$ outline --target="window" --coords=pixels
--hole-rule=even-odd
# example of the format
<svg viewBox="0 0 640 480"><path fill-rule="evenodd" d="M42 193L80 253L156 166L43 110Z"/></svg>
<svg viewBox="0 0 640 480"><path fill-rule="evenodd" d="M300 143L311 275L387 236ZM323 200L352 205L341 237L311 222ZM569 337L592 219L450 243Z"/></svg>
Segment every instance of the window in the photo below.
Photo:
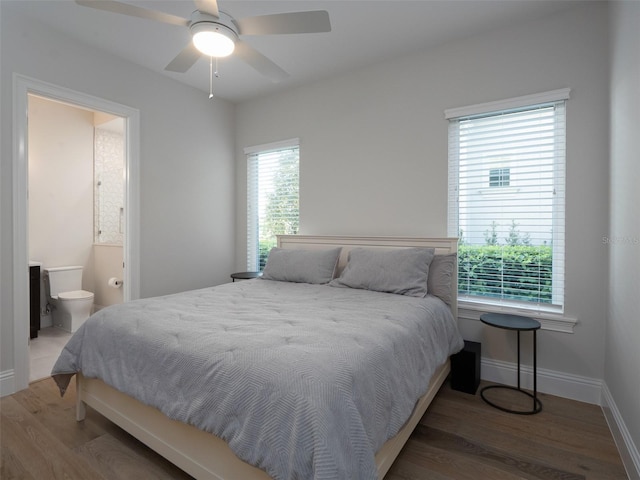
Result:
<svg viewBox="0 0 640 480"><path fill-rule="evenodd" d="M510 178L510 168L494 168L490 169L489 178L489 187L500 187L509 186Z"/></svg>
<svg viewBox="0 0 640 480"><path fill-rule="evenodd" d="M270 249L276 245L276 234L297 234L299 224L299 143L298 138L286 141L244 149L247 156L247 270L252 271L262 271Z"/></svg>
<svg viewBox="0 0 640 480"><path fill-rule="evenodd" d="M546 310L562 310L564 302L564 251L565 125L565 105L570 90L566 89L506 101L448 110L444 113L449 120L449 236L459 236L459 268L458 275L459 297L461 301Z"/></svg>

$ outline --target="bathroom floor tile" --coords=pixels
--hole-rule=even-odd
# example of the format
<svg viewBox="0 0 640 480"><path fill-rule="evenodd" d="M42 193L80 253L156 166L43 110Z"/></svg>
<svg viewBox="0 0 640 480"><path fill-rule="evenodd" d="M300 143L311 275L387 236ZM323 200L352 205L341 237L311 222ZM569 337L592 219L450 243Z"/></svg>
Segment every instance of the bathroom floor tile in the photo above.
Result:
<svg viewBox="0 0 640 480"><path fill-rule="evenodd" d="M30 340L29 346L30 362L30 370L29 381L31 382L49 377L52 368L59 355L72 334L56 327L48 327L39 331L38 337Z"/></svg>

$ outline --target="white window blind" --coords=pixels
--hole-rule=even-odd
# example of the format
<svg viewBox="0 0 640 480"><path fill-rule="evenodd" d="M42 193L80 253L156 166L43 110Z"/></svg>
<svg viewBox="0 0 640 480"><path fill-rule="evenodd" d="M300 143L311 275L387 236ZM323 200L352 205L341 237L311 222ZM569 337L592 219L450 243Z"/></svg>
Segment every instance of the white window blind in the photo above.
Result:
<svg viewBox="0 0 640 480"><path fill-rule="evenodd" d="M262 271L264 267L269 250L276 245L276 234L297 234L299 224L299 143L296 139L244 149L247 156L247 270L252 271Z"/></svg>
<svg viewBox="0 0 640 480"><path fill-rule="evenodd" d="M517 308L562 309L564 301L565 169L565 102L568 95L567 89L555 100L524 106L522 99L515 99L515 107L492 111L489 104L484 108L470 107L471 115L449 116L449 235L460 237L458 282L460 299L472 302L510 304Z"/></svg>

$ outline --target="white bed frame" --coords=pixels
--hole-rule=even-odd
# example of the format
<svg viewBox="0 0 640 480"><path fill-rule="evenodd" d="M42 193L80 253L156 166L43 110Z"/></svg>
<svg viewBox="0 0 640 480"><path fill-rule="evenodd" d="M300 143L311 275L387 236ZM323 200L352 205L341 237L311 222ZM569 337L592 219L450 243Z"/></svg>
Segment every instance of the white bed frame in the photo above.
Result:
<svg viewBox="0 0 640 480"><path fill-rule="evenodd" d="M222 439L189 425L172 420L155 408L147 406L98 380L84 377L80 373L76 375L77 389L76 419L80 421L84 420L87 405L94 409L183 470L199 480L211 479L220 480L266 480L270 478L265 472L239 459ZM349 250L356 247L381 248L434 247L437 255L457 252L457 238L352 237L287 235L278 237L278 247L285 248L323 249L339 246L343 249L338 265L339 270L344 268ZM448 360L433 375L427 391L418 401L412 415L397 435L385 443L375 456L379 480L384 477L451 370ZM450 306L455 318L457 318L457 279L455 274L451 292L452 301Z"/></svg>

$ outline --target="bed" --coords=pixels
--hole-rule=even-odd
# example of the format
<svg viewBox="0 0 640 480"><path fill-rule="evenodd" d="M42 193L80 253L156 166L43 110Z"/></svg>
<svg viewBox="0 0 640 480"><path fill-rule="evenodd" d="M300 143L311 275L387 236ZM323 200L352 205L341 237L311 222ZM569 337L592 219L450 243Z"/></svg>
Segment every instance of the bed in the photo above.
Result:
<svg viewBox="0 0 640 480"><path fill-rule="evenodd" d="M130 302L94 315L74 335L51 372L63 392L74 374L77 382L77 421L83 420L87 404L197 479L340 478L383 478L450 371L448 357L462 348L463 342L457 330L456 238L279 236L277 249L271 252L263 279L231 283L208 289ZM426 278L416 277L407 285L388 276L403 265L418 272L428 269L429 296L414 288ZM381 274L370 266L379 261L386 266ZM213 308L217 313L215 322L205 321Z"/></svg>

